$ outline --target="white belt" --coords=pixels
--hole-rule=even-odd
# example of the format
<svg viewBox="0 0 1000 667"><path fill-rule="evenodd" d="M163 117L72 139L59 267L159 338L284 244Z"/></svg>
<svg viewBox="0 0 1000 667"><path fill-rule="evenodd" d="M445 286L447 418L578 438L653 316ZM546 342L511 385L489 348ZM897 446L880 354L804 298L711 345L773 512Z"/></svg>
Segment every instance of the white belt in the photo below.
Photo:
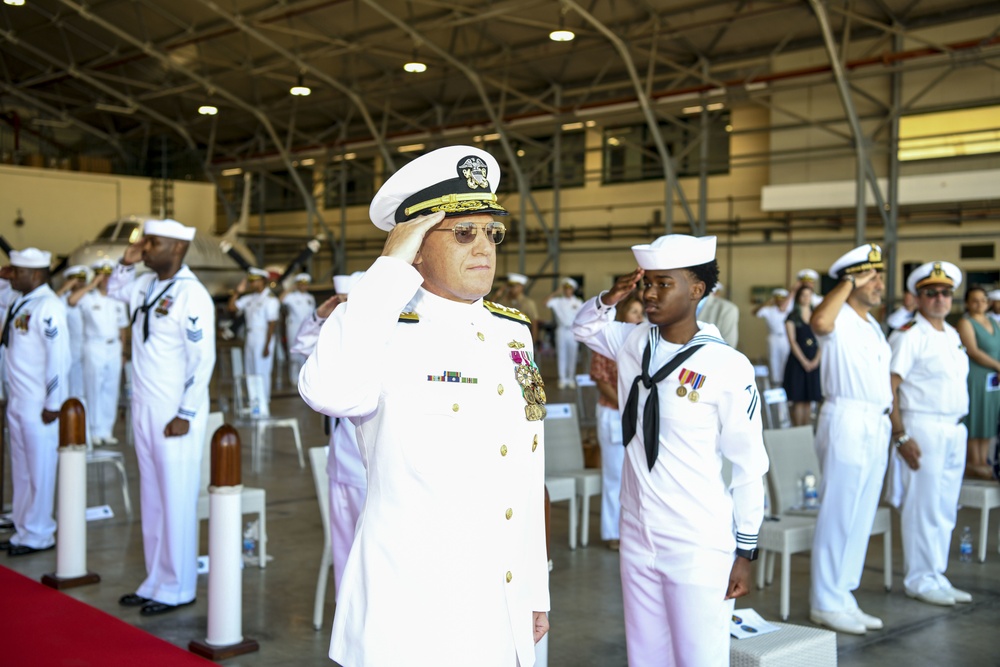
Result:
<svg viewBox="0 0 1000 667"><path fill-rule="evenodd" d="M961 423L965 415L945 414L931 413L908 410L900 410L903 415L912 418L956 425Z"/></svg>
<svg viewBox="0 0 1000 667"><path fill-rule="evenodd" d="M824 407L827 405L840 408L847 408L864 412L871 414L878 414L887 415L891 412L891 408L884 405L861 400L837 397L825 398L824 403Z"/></svg>

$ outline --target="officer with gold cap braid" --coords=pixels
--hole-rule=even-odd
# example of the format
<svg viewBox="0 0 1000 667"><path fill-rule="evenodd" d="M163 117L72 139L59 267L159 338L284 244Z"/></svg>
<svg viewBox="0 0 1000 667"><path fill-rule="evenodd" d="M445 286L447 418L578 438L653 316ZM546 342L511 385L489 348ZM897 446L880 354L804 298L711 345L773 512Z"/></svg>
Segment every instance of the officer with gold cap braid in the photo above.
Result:
<svg viewBox="0 0 1000 667"><path fill-rule="evenodd" d="M10 304L0 340L5 351L8 392L7 415L10 444L12 495L12 519L15 531L11 538L0 545L11 556L26 555L53 548L55 540L56 523L53 518L57 461L59 411L67 395L67 379L70 362L65 306L48 285L51 254L33 247L10 253L11 266L4 270L16 297Z"/></svg>
<svg viewBox="0 0 1000 667"><path fill-rule="evenodd" d="M67 308L67 333L70 347L71 365L69 372L67 398L71 397L82 399L86 396L83 364L84 333L81 312L70 307L69 300L74 293L81 293L89 282L91 277L90 270L85 265L76 265L67 268L63 272L64 284L55 292Z"/></svg>
<svg viewBox="0 0 1000 667"><path fill-rule="evenodd" d="M954 291L962 282L961 270L950 262L936 261L921 265L908 276L907 290L916 297L917 311L911 321L893 333L888 340L892 349L891 381L895 399L892 414L892 499L900 511L905 574L904 587L908 596L930 604L951 606L958 602L972 602L971 594L954 588L945 575L965 466L967 430L961 421L970 408L967 382L969 359L958 333L944 318L951 312Z"/></svg>
<svg viewBox="0 0 1000 667"><path fill-rule="evenodd" d="M889 376L890 348L878 323L869 312L881 304L883 292L882 270L884 266L880 247L873 243L855 248L834 262L828 273L839 282L814 311L810 323L823 351L821 378L824 400L816 431L815 446L823 477L820 489L820 505L811 559L811 620L840 632L861 634L884 627L881 620L862 611L852 593L859 586L871 530L887 465L892 395Z"/></svg>
<svg viewBox="0 0 1000 667"><path fill-rule="evenodd" d="M763 517L763 476L768 467L753 367L745 356L724 342L716 326L695 320L698 305L717 280L716 237L668 235L632 248L639 268L584 304L574 322L574 336L594 351L618 362L619 397L627 396L622 412L622 430L626 451L621 488L620 548L628 662L631 667L677 666L720 667L729 664L729 627L735 598L748 594L751 563L757 556L757 537ZM614 321L615 305L641 284L648 323L630 324ZM732 463L732 477L728 488L722 477L723 457Z"/></svg>
<svg viewBox="0 0 1000 667"><path fill-rule="evenodd" d="M228 306L229 311L233 313L242 312L245 318L244 362L246 375L259 375L262 379L265 403L270 401L277 323L280 313L280 303L268 287L269 275L267 271L252 266L248 271L247 276L231 294Z"/></svg>
<svg viewBox="0 0 1000 667"><path fill-rule="evenodd" d="M338 593L329 657L345 667L506 667L535 665L534 645L548 630L549 595L544 523L544 388L534 358L527 318L519 312L482 301L493 285L497 247L506 229L495 217L507 214L494 195L500 175L495 157L475 147L452 146L426 153L398 170L379 189L369 211L374 224L389 233L383 252L321 328L318 342L300 374L299 393L315 411L353 423L367 471L368 493Z"/></svg>
<svg viewBox="0 0 1000 667"><path fill-rule="evenodd" d="M279 300L285 311L285 336L289 350L288 365L289 378L293 385L297 383L300 370L308 355L297 353L291 351L298 332L303 323L316 309L316 300L308 290L312 280L311 276L307 273L300 273L295 276L294 287L282 294Z"/></svg>

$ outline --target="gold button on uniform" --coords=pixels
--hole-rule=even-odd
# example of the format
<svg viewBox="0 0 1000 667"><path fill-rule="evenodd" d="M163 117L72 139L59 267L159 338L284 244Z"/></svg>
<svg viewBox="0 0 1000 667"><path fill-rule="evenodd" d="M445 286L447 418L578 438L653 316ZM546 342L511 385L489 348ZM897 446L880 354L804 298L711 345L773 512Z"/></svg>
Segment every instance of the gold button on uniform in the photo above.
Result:
<svg viewBox="0 0 1000 667"><path fill-rule="evenodd" d="M456 402L452 407L453 412L458 412L459 410L459 406Z"/></svg>
<svg viewBox="0 0 1000 667"><path fill-rule="evenodd" d="M504 388L502 384L499 384L497 388L498 393L499 395L503 395L504 391Z"/></svg>
<svg viewBox="0 0 1000 667"><path fill-rule="evenodd" d="M507 520L509 520L512 518L513 512L511 508L507 508L505 515Z"/></svg>
<svg viewBox="0 0 1000 667"><path fill-rule="evenodd" d="M506 445L501 445L500 450L501 456L506 456L508 452L508 449Z"/></svg>
<svg viewBox="0 0 1000 667"><path fill-rule="evenodd" d="M479 332L477 332L477 336L480 341L484 341L485 339L485 337L483 333Z"/></svg>
<svg viewBox="0 0 1000 667"><path fill-rule="evenodd" d="M537 433L534 437L532 447L532 452L533 452L537 449L538 443L538 437Z"/></svg>
<svg viewBox="0 0 1000 667"><path fill-rule="evenodd" d="M506 580L509 584L511 582L512 578L512 573L509 571L507 571L506 576Z"/></svg>

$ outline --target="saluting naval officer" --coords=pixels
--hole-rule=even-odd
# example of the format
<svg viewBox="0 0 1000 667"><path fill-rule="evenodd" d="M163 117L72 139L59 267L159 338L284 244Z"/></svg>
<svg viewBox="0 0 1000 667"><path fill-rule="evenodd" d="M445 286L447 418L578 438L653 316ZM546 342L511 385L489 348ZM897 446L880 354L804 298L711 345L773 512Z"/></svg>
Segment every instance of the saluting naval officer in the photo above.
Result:
<svg viewBox="0 0 1000 667"><path fill-rule="evenodd" d="M547 632L549 603L544 521L544 388L535 362L527 319L519 312L482 301L491 289L496 266L496 244L502 241L506 227L493 217L507 214L494 195L501 174L495 158L476 147L452 146L425 154L401 168L381 186L369 209L372 222L389 233L383 252L322 327L317 346L301 370L299 392L312 409L353 423L367 471L368 493L338 595L329 657L345 667L513 667L534 665L534 644Z"/></svg>
<svg viewBox="0 0 1000 667"><path fill-rule="evenodd" d="M356 526L365 499L367 484L365 468L358 443L355 426L347 419L334 419L330 431L327 471L329 483L329 515L332 564L334 573L335 591L339 594L343 574L356 531ZM347 301L351 287L365 274L360 271L349 275L335 275L333 279L335 294L320 305L301 325L290 349L292 353L307 358L315 348L323 324L336 308Z"/></svg>
<svg viewBox="0 0 1000 667"><path fill-rule="evenodd" d="M114 445L119 443L112 433L117 416L122 366L122 353L125 331L129 324L127 309L123 302L108 296L108 282L115 265L111 260L104 259L91 266L95 277L87 286L70 294L67 302L71 309L80 315L83 326L83 356L84 386L88 404L87 423L93 445Z"/></svg>
<svg viewBox="0 0 1000 667"><path fill-rule="evenodd" d="M583 302L574 294L580 285L572 278L566 277L562 281L559 288L549 296L545 305L552 311L556 327L555 336L557 360L559 378L558 385L559 389L576 387L576 369L579 350L579 344L574 338L572 332L573 321Z"/></svg>
<svg viewBox="0 0 1000 667"><path fill-rule="evenodd" d="M158 615L196 601L198 528L197 511L202 453L209 407L209 385L215 362L215 309L209 293L183 261L196 230L170 219L145 221L144 236L129 246L109 280L109 294L127 303L132 314L132 424L140 473L142 533L147 577L134 592L122 596L119 601L123 606L140 606L142 615ZM152 271L136 278L136 264L141 260Z"/></svg>
<svg viewBox="0 0 1000 667"><path fill-rule="evenodd" d="M972 594L954 588L945 575L965 466L967 430L961 420L970 409L967 382L969 359L956 329L944 321L952 307L953 294L963 281L961 271L950 262L936 261L924 264L914 270L907 279L907 290L915 296L917 310L912 320L891 334L891 382L895 400L891 415L893 444L892 471L895 504L900 508L902 540L904 553L904 590L908 596L930 604L951 606L958 602L971 602Z"/></svg>
<svg viewBox="0 0 1000 667"><path fill-rule="evenodd" d="M821 382L824 399L815 436L815 447L822 473L819 510L811 561L811 621L843 633L861 634L884 627L882 620L861 611L852 591L858 589L888 459L892 394L889 375L890 349L882 330L870 311L881 304L883 292L882 272L884 265L880 246L866 243L835 260L828 273L839 282L814 310L810 324L822 348Z"/></svg>
<svg viewBox="0 0 1000 667"><path fill-rule="evenodd" d="M84 339L82 313L70 307L69 300L73 294L80 294L90 281L90 270L82 264L69 267L63 271L64 282L55 293L66 306L67 325L66 330L70 348L71 362L68 374L68 384L67 398L72 397L80 399L85 399L86 391L83 366L83 355Z"/></svg>
<svg viewBox="0 0 1000 667"><path fill-rule="evenodd" d="M785 365L791 352L791 348L785 323L795 304L790 296L789 290L782 288L774 288L770 299L754 308L753 314L757 317L765 320L769 331L768 336L768 342L770 377L772 386L780 386L783 382Z"/></svg>
<svg viewBox="0 0 1000 667"><path fill-rule="evenodd" d="M269 275L267 271L252 266L248 271L247 276L231 294L228 306L229 311L234 313L243 312L245 319L244 362L246 375L259 375L262 379L265 401L270 402L275 343L275 332L280 313L280 303L267 286ZM244 293L249 289L250 293Z"/></svg>
<svg viewBox="0 0 1000 667"><path fill-rule="evenodd" d="M668 235L632 248L639 269L618 279L612 288L583 304L572 328L577 340L619 364L619 397L627 396L622 412L623 441L627 447L621 487L621 568L628 662L631 667L674 665L700 667L729 665L730 621L735 598L748 594L751 563L757 556L757 537L763 517L763 476L768 467L753 367L745 356L726 344L715 326L696 321L696 307L717 281L716 238ZM615 305L641 283L648 323L628 324L614 321ZM723 457L732 463L732 477L728 488L723 479Z"/></svg>
<svg viewBox="0 0 1000 667"><path fill-rule="evenodd" d="M4 271L13 290L5 295L11 300L5 319L0 343L5 349L6 371L8 390L7 416L10 441L12 492L12 520L15 532L0 548L8 550L9 556L22 556L54 547L56 524L53 517L57 463L59 409L66 398L70 360L65 306L48 285L51 253L33 248L10 252L11 266Z"/></svg>
<svg viewBox="0 0 1000 667"><path fill-rule="evenodd" d="M293 288L285 292L280 298L280 303L285 309L285 338L289 350L288 361L288 371L290 380L293 385L297 383L300 370L308 354L295 353L291 350L301 325L312 315L316 308L315 298L308 290L313 278L307 273L300 273L295 276L295 283Z"/></svg>

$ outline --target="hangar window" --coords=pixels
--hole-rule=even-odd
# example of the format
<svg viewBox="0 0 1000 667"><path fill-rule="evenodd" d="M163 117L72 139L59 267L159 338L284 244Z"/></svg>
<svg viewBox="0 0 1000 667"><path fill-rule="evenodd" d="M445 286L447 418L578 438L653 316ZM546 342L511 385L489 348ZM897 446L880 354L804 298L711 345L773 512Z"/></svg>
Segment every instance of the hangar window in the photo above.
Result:
<svg viewBox="0 0 1000 667"><path fill-rule="evenodd" d="M654 137L645 123L625 126L607 127L604 131L602 171L603 183L607 184L662 179L664 172ZM698 176L700 167L701 122L699 115L693 114L668 122L659 123L658 129L668 151L674 159L678 176L683 177ZM730 114L727 109L709 115L708 174L715 175L728 173L730 157L729 134L731 127Z"/></svg>
<svg viewBox="0 0 1000 667"><path fill-rule="evenodd" d="M355 158L350 152L342 159L338 156L328 164L325 171L324 204L325 208L336 208L343 204L348 206L355 205L369 205L374 195L374 177L375 167L373 158Z"/></svg>
<svg viewBox="0 0 1000 667"><path fill-rule="evenodd" d="M510 137L511 146L517 157L519 166L529 183L530 189L535 190L553 189L553 176L554 140L552 136L526 138ZM564 131L561 136L560 187L583 187L585 179L585 131L581 129L576 131ZM509 165L506 154L497 135L486 135L481 138L483 148L497 158L503 176L497 192L514 193L518 191L517 177Z"/></svg>
<svg viewBox="0 0 1000 667"><path fill-rule="evenodd" d="M910 161L959 157L1000 152L1000 105L905 116L900 118L900 135L898 155L900 161Z"/></svg>

